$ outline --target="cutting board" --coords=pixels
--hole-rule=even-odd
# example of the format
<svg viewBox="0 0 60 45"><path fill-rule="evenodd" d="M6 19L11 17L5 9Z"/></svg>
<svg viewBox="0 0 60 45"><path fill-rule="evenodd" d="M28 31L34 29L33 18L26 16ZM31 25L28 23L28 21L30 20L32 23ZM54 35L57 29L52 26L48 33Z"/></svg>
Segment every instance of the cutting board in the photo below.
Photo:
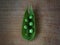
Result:
<svg viewBox="0 0 60 45"><path fill-rule="evenodd" d="M0 0L0 45L60 45L60 0ZM27 6L28 5L32 4L30 5L32 5L35 13L36 21L36 26L37 24L36 29L37 27L36 32L36 36L34 40L30 41L23 39L21 34L22 28L21 30L22 26L22 22L25 11L25 9Z"/></svg>

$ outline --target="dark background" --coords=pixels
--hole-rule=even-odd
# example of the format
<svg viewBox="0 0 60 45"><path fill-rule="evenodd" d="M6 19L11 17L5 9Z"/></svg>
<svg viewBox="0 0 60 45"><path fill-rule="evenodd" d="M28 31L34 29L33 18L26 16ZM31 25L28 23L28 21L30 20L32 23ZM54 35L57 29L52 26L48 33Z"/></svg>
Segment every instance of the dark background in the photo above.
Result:
<svg viewBox="0 0 60 45"><path fill-rule="evenodd" d="M0 45L60 45L60 0L0 0ZM37 24L36 29L37 27L36 33L37 31L35 39L32 41L28 41L23 39L21 35L21 31L23 16L24 16L25 8L28 6L26 5L30 6L30 3L32 5L35 13L36 19L36 26Z"/></svg>

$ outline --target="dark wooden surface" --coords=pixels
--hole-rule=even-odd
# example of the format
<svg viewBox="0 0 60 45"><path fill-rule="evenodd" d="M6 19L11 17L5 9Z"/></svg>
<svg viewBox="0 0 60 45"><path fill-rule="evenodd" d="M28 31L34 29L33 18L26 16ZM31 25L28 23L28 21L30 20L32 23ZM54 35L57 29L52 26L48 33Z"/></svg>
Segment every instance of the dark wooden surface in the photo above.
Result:
<svg viewBox="0 0 60 45"><path fill-rule="evenodd" d="M0 45L60 45L60 0L0 0ZM21 35L21 31L22 23L23 18L26 6L29 5L30 5L30 2L33 6L34 12L35 12L37 27L37 32L35 40L31 41L24 40Z"/></svg>

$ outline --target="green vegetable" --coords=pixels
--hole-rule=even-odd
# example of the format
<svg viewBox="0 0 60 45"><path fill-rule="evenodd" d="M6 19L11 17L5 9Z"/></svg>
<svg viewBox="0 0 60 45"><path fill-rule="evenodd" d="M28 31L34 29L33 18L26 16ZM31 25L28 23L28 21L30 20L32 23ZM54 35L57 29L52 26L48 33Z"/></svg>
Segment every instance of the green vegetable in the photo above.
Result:
<svg viewBox="0 0 60 45"><path fill-rule="evenodd" d="M29 22L29 26L33 26L33 22Z"/></svg>
<svg viewBox="0 0 60 45"><path fill-rule="evenodd" d="M33 11L32 6L28 8L27 8L24 15L22 27L22 37L25 39L29 40L33 40L35 37L36 31L35 20L35 16Z"/></svg>

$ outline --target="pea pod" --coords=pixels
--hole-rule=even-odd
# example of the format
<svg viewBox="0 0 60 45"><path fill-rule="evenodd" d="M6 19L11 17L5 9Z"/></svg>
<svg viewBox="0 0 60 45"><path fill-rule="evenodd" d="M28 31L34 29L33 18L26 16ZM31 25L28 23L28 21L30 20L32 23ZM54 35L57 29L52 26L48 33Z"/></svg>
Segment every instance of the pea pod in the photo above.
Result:
<svg viewBox="0 0 60 45"><path fill-rule="evenodd" d="M35 37L36 31L35 20L35 16L33 11L32 6L28 8L27 8L24 15L22 27L22 37L28 40L33 40Z"/></svg>

